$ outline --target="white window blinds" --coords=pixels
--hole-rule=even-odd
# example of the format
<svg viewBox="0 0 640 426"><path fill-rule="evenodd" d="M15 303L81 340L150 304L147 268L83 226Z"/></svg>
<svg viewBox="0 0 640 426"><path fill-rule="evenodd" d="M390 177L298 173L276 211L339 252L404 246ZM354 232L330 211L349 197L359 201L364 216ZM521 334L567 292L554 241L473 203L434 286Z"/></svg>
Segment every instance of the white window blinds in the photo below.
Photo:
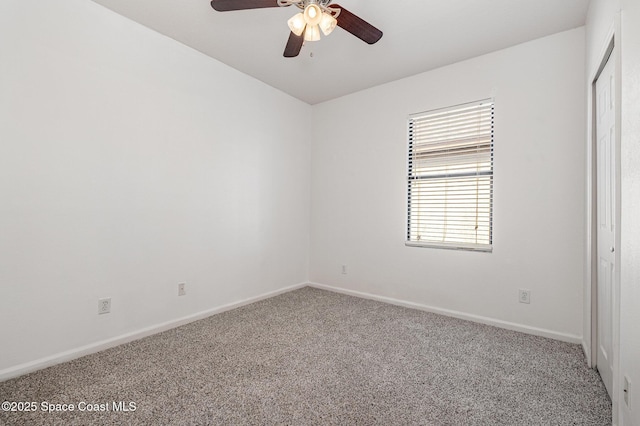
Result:
<svg viewBox="0 0 640 426"><path fill-rule="evenodd" d="M493 125L494 109L492 99L413 115L408 119L408 200L407 245L429 246L490 251L492 242L493 172Z"/></svg>

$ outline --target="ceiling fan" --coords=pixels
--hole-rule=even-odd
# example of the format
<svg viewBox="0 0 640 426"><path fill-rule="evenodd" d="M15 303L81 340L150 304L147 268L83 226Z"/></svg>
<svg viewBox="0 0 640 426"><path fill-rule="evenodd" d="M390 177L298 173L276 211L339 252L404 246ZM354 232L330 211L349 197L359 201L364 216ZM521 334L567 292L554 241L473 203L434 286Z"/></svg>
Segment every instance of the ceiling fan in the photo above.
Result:
<svg viewBox="0 0 640 426"><path fill-rule="evenodd" d="M382 31L337 4L331 4L331 0L211 0L211 6L218 11L229 11L275 7L285 7L294 5L302 11L289 19L288 24L291 32L284 51L284 57L297 57L305 41L319 41L321 31L326 36L330 34L336 26L340 27L369 44L374 44L383 36Z"/></svg>

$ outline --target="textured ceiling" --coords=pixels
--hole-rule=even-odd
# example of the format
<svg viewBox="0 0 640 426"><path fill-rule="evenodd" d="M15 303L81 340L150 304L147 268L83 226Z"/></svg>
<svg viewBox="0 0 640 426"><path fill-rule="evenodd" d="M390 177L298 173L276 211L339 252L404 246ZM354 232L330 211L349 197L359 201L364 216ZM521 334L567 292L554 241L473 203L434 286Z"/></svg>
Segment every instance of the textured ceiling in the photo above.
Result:
<svg viewBox="0 0 640 426"><path fill-rule="evenodd" d="M282 54L289 34L286 21L299 10L294 7L261 9L227 12L218 12L212 9L208 0L93 0L114 11L176 40L310 104L314 104L367 88L538 38L584 25L589 0L402 0L398 1L340 0L336 2L383 31L383 38L376 45L368 45L340 28L318 42L306 42L298 58L284 58Z"/></svg>

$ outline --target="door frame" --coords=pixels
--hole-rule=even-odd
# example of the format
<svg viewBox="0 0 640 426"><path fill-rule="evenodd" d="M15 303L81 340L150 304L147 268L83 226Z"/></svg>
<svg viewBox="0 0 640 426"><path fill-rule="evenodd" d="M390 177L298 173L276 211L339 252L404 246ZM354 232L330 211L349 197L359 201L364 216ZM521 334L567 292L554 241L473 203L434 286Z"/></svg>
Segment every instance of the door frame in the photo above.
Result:
<svg viewBox="0 0 640 426"><path fill-rule="evenodd" d="M621 71L620 13L615 16L613 28L609 32L605 43L589 77L587 139L587 207L586 226L587 236L586 240L585 301L584 311L585 321L584 351L590 367L595 368L597 360L597 263L597 207L596 190L597 186L596 153L596 110L597 104L595 84L608 60L614 61L615 71L615 134L615 217L616 265L613 281L612 331L613 363L612 406L613 424L618 424L618 403L620 395L619 359L620 345L620 260L621 206L621 181L620 177L621 149Z"/></svg>

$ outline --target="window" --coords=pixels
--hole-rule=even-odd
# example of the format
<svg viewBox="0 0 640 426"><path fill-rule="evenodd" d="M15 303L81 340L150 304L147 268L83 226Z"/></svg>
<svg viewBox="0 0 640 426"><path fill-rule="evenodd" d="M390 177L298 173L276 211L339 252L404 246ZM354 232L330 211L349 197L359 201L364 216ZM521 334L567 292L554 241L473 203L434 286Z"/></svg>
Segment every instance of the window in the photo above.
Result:
<svg viewBox="0 0 640 426"><path fill-rule="evenodd" d="M493 100L485 100L448 108L411 115L408 121L408 174L407 245L487 251L492 249L493 176L493 128L494 106Z"/></svg>

